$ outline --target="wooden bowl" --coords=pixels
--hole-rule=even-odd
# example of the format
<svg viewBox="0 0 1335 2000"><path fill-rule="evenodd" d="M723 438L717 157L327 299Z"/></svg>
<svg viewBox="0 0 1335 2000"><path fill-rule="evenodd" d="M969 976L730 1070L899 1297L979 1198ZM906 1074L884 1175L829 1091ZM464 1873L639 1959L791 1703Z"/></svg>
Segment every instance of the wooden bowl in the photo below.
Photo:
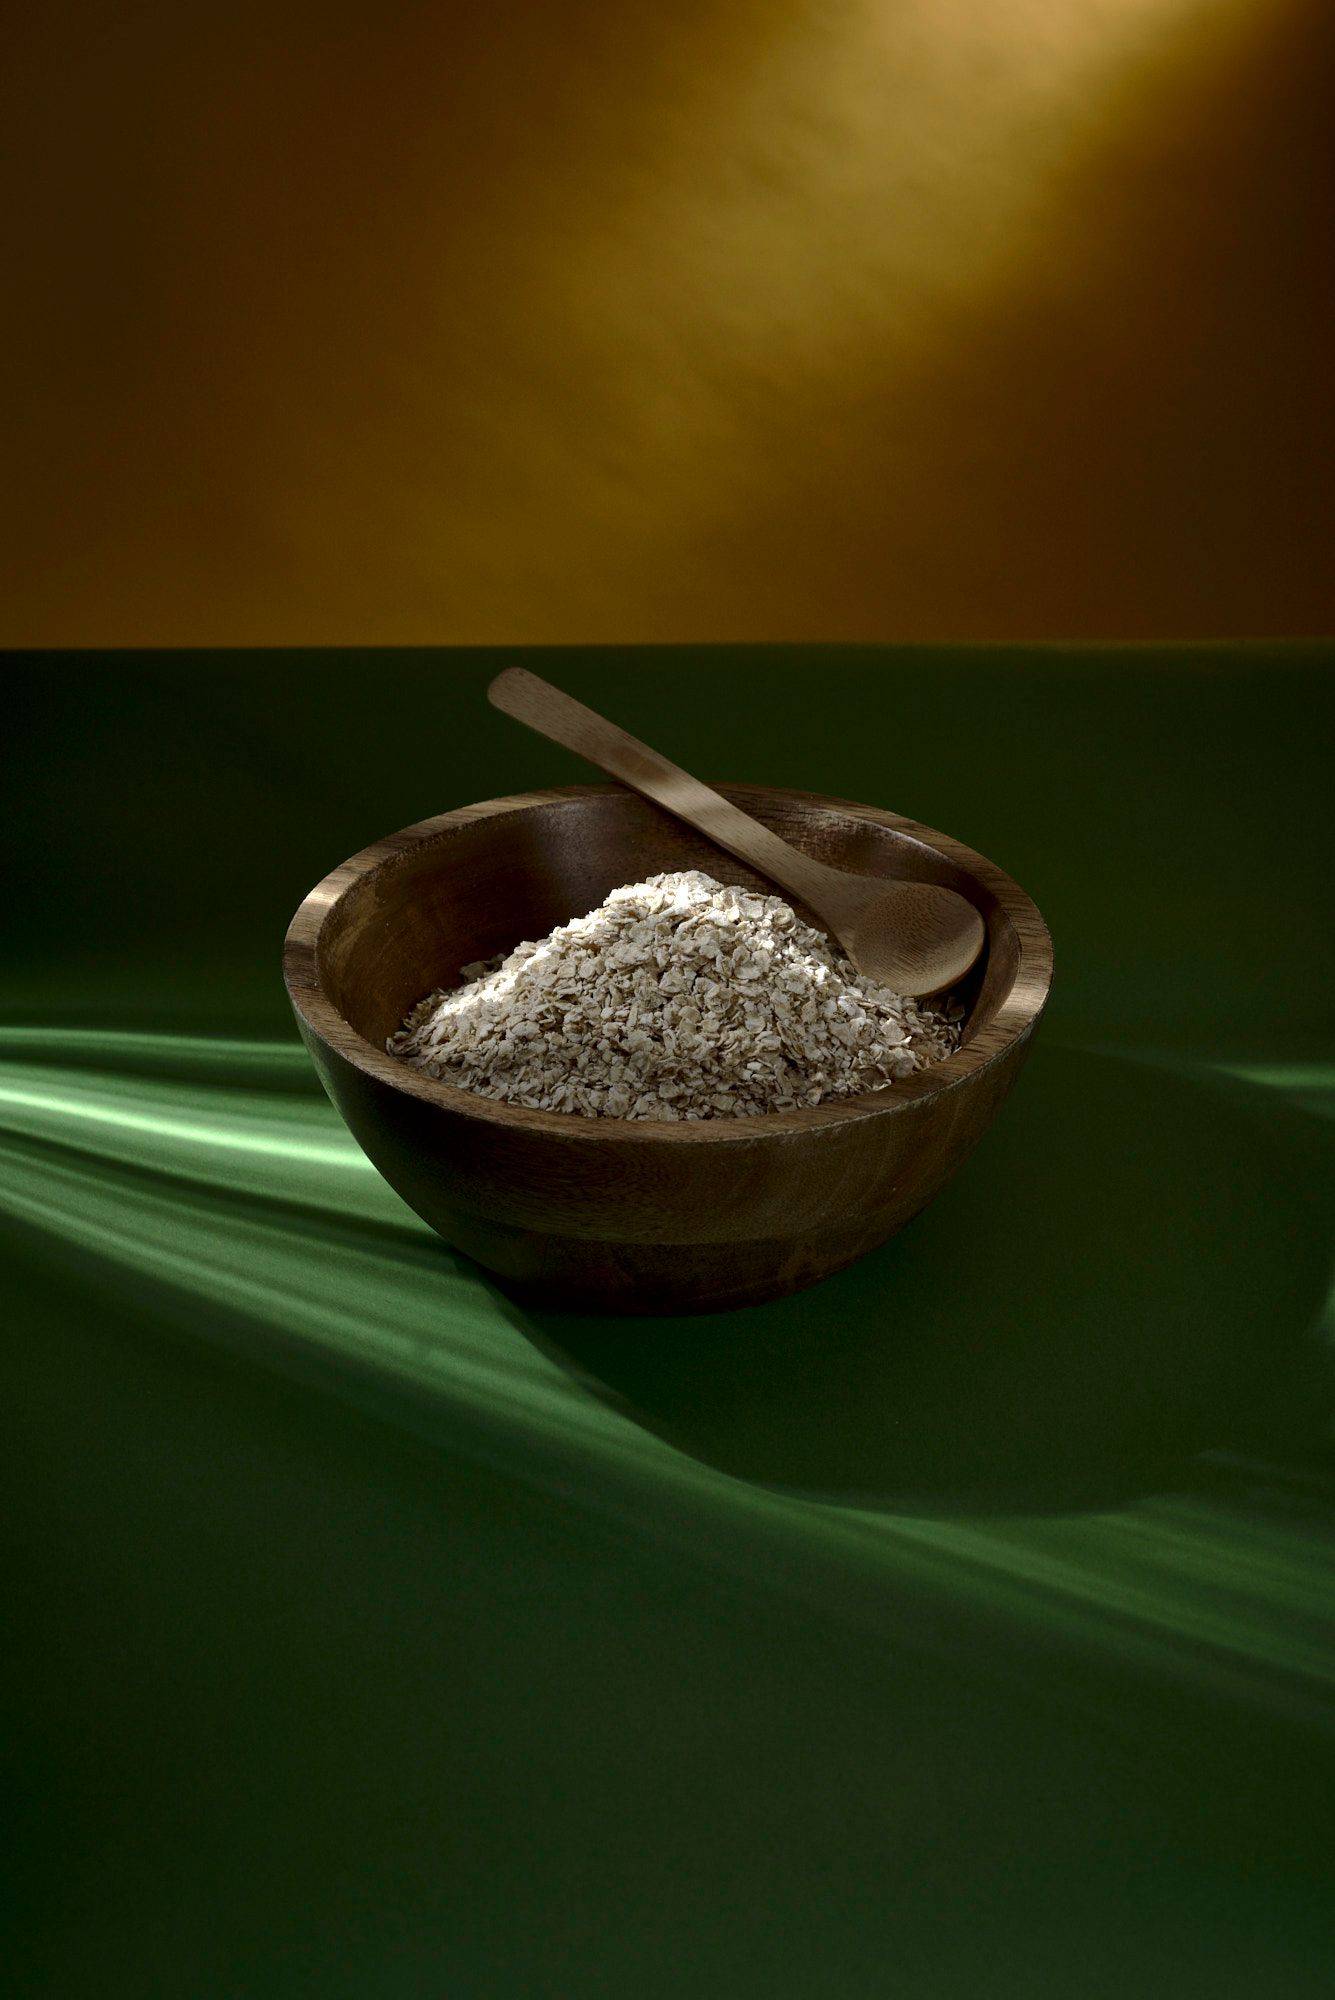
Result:
<svg viewBox="0 0 1335 2000"><path fill-rule="evenodd" d="M630 790L604 784L490 800L432 818L381 840L337 868L301 903L286 937L283 974L302 1035L327 1091L367 1156L421 1218L522 1297L637 1314L715 1310L771 1299L812 1284L882 1242L920 1211L973 1149L1014 1081L1049 991L1053 956L1048 932L1032 900L996 866L945 836L865 804L754 785L719 789L807 853L861 873L947 883L977 905L987 921L987 950L961 993L968 1010L963 1046L948 1060L874 1093L792 1112L700 1122L623 1121L527 1110L467 1093L387 1054L384 1041L425 993L454 981L463 963L496 955L596 907L614 887L663 871L699 868L722 880L771 891L773 887Z"/></svg>

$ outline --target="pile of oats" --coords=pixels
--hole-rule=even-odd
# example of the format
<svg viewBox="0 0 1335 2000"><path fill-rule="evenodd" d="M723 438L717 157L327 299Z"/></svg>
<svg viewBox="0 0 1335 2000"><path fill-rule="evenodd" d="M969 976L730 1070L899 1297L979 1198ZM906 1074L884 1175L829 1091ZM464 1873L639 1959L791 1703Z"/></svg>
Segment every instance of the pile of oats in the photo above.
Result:
<svg viewBox="0 0 1335 2000"><path fill-rule="evenodd" d="M872 1091L948 1055L959 1045L961 1008L923 1006L864 979L829 940L804 924L782 899L728 886L695 871L661 875L615 890L599 908L500 959L462 967L462 986L425 997L386 1044L390 1052L471 1092L527 1107L586 1116L677 1121L760 1115Z"/></svg>

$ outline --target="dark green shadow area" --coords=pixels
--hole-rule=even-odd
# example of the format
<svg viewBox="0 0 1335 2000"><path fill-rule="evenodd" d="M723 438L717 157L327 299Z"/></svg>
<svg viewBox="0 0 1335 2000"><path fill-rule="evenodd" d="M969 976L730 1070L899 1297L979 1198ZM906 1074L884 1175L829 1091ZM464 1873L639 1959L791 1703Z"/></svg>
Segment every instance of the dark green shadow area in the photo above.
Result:
<svg viewBox="0 0 1335 2000"><path fill-rule="evenodd" d="M405 1404L411 1428L261 1367L266 1341L217 1301L171 1299L140 1277L112 1289L77 1257L55 1270L16 1254L3 1265L4 1388L17 1446L1 1468L11 1615L0 1683L8 1714L5 1994L211 2000L493 2000L677 2000L900 2000L1261 1996L1313 2000L1329 1991L1331 1798L1323 1740L1276 1666L1240 1681L1224 1660L1181 1679L1169 1650L1151 1673L1122 1650L1114 1548L1098 1646L1070 1646L1049 1600L1026 1633L1006 1632L946 1563L932 1592L890 1552L864 1585L797 1529L790 1557L757 1537L744 1567L717 1561L730 1527L721 1509L697 1513L692 1537L664 1538L607 1465L570 1444L559 1483L533 1480L528 1451L490 1454L482 1423L423 1386ZM427 1244L372 1248L421 1291L442 1259ZM313 1265L348 1244L348 1226L287 1218ZM1280 1584L1260 1574L1261 1604L1276 1622L1288 1616Z"/></svg>
<svg viewBox="0 0 1335 2000"><path fill-rule="evenodd" d="M1330 1276L1328 1157L1321 1127L1251 1091L1236 1096L1123 1060L1040 1046L979 1156L905 1233L849 1270L795 1298L724 1317L639 1320L508 1309L533 1340L644 1427L738 1478L902 1509L967 1512L1100 1507L1148 1490L1190 1456L1210 1449L1279 1454L1318 1436L1330 1396L1316 1324Z"/></svg>

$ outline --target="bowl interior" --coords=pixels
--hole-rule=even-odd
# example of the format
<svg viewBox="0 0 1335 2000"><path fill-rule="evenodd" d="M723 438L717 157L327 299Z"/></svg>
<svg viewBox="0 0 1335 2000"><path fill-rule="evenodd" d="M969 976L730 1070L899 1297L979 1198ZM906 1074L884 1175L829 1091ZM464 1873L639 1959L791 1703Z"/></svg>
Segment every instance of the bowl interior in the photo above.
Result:
<svg viewBox="0 0 1335 2000"><path fill-rule="evenodd" d="M634 793L618 788L580 790L477 817L448 818L439 828L403 836L381 863L355 875L320 927L317 964L320 986L351 1028L379 1051L413 1006L431 990L456 984L461 965L507 951L595 908L617 886L661 872L698 868L725 882L775 892L773 885ZM920 838L802 796L738 786L719 789L791 843L818 858L863 874L939 882L963 893L983 913L988 929L985 954L957 994L966 1007L965 1042L992 1021L1016 981L1020 943L1012 921L986 881Z"/></svg>

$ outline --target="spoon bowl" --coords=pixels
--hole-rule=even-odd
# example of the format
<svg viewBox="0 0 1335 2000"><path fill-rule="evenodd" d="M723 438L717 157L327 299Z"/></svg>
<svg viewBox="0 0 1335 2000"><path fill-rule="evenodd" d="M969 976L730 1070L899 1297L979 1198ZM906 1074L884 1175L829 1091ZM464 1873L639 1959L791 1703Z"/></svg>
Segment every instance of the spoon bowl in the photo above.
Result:
<svg viewBox="0 0 1335 2000"><path fill-rule="evenodd" d="M962 981L983 951L987 932L981 913L962 896L929 883L899 882L888 885L840 874L832 884L824 912L826 922L860 973L897 993L923 997L945 991ZM833 908L841 911L837 921L830 921Z"/></svg>

